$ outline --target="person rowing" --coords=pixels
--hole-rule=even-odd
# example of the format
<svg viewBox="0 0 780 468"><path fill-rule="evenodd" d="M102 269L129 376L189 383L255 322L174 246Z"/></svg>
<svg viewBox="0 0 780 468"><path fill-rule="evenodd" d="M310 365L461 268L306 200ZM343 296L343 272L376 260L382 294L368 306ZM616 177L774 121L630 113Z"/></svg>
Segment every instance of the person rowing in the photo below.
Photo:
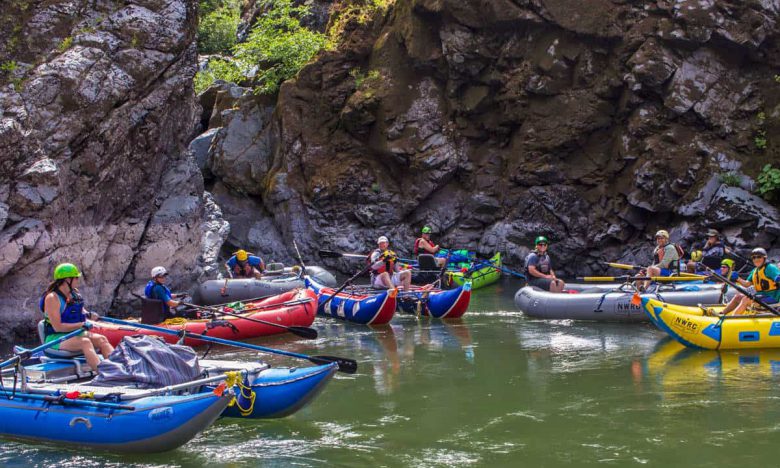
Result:
<svg viewBox="0 0 780 468"><path fill-rule="evenodd" d="M749 292L754 293L756 297L768 304L777 304L780 300L780 269L774 264L767 262L767 251L763 248L759 247L752 250L750 258L755 268L751 271L746 280L739 278L736 282L743 286L747 286ZM744 315L749 306L754 302L747 296L740 293L735 296L726 306L722 311L722 315Z"/></svg>
<svg viewBox="0 0 780 468"><path fill-rule="evenodd" d="M421 254L429 254L436 255L441 249L440 245L435 245L431 239L432 228L428 226L423 226L420 237L416 239L413 248L413 253L415 257L419 256ZM447 257L436 257L435 261L438 267L442 267L447 261Z"/></svg>
<svg viewBox="0 0 780 468"><path fill-rule="evenodd" d="M149 299L161 301L164 315L164 319L171 318L175 315L170 309L179 306L181 302L174 300L174 295L166 285L168 274L167 270L161 266L156 266L151 271L152 278L147 284L145 288L145 296Z"/></svg>
<svg viewBox="0 0 780 468"><path fill-rule="evenodd" d="M389 241L386 236L382 236L377 240L378 248L372 251L367 260L370 265L371 275L371 283L372 287L382 289L393 289L402 286L404 291L409 290L411 285L411 270L403 270L398 263L396 254L389 249Z"/></svg>
<svg viewBox="0 0 780 468"><path fill-rule="evenodd" d="M529 276L528 284L544 290L557 293L563 291L565 287L564 281L557 278L554 271L551 266L551 262L548 253L548 239L544 236L538 236L535 240L535 250L530 252L526 258L525 265L526 271Z"/></svg>
<svg viewBox="0 0 780 468"><path fill-rule="evenodd" d="M82 296L78 293L78 285L81 275L79 270L73 263L64 263L56 266L53 273L54 281L50 283L40 300L39 307L44 316L44 344L53 341L84 326L88 317L98 321L101 317L96 313L85 310ZM83 353L87 362L93 370L97 370L100 358L96 352L96 348L105 359L115 350L104 336L88 332L79 336L68 339L57 345L54 345L51 349Z"/></svg>
<svg viewBox="0 0 780 468"><path fill-rule="evenodd" d="M655 233L656 246L653 252L653 264L646 268L646 276L653 277L670 277L675 271L679 271L681 254L676 245L670 242L670 237L668 231L664 230L660 230ZM638 288L642 291L649 287L649 280L639 283ZM644 272L640 272L640 276L644 276Z"/></svg>
<svg viewBox="0 0 780 468"><path fill-rule="evenodd" d="M725 246L720 238L720 233L715 229L709 229L707 232L707 239L691 252L691 260L687 265L688 272L697 273L706 271L705 266L714 269L722 266L721 262L725 256Z"/></svg>

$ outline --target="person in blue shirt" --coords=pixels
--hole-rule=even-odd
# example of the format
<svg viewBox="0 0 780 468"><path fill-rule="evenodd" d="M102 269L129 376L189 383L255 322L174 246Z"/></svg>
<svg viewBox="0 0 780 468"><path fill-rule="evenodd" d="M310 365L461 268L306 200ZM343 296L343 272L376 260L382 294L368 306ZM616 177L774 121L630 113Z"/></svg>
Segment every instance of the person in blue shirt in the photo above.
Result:
<svg viewBox="0 0 780 468"><path fill-rule="evenodd" d="M766 249L760 248L754 248L750 255L755 268L751 271L746 280L738 279L738 283L749 288L749 292L754 293L756 297L768 304L775 304L780 302L780 269L774 264L768 262ZM742 294L737 294L728 304L723 310L722 314L742 315L753 302L750 298Z"/></svg>
<svg viewBox="0 0 780 468"><path fill-rule="evenodd" d="M171 307L176 307L180 305L180 301L173 300L175 295L171 293L171 290L165 285L168 275L167 270L161 266L156 266L151 271L152 278L147 284L145 290L145 296L150 299L158 300L162 302L166 319L175 316L171 311Z"/></svg>
<svg viewBox="0 0 780 468"><path fill-rule="evenodd" d="M244 250L237 250L234 254L225 264L226 270L231 278L260 278L265 269L265 265L261 257L250 254Z"/></svg>

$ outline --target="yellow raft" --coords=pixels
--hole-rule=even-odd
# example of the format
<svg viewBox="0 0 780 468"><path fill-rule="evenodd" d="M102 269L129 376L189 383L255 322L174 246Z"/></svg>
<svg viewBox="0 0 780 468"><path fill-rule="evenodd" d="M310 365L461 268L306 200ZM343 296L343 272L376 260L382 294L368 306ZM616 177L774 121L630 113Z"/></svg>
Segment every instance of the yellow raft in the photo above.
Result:
<svg viewBox="0 0 780 468"><path fill-rule="evenodd" d="M780 348L780 316L769 313L759 313L755 315L732 316L724 317L718 315L724 306L706 306L692 307L664 303L655 299L642 297L642 308L653 323L679 342L691 348L704 349L739 349Z"/></svg>

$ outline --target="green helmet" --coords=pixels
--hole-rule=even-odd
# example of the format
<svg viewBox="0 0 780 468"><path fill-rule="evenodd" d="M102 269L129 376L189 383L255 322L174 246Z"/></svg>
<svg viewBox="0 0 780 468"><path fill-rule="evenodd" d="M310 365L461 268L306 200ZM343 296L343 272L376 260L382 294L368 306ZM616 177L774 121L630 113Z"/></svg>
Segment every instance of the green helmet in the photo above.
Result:
<svg viewBox="0 0 780 468"><path fill-rule="evenodd" d="M431 233L432 231L431 227L427 226L424 226L422 229L422 233Z"/></svg>
<svg viewBox="0 0 780 468"><path fill-rule="evenodd" d="M541 243L549 243L547 238L544 236L538 236L535 240L534 244L537 245Z"/></svg>
<svg viewBox="0 0 780 468"><path fill-rule="evenodd" d="M726 266L730 269L733 269L735 261L731 259L723 259L721 263L721 266Z"/></svg>
<svg viewBox="0 0 780 468"><path fill-rule="evenodd" d="M67 278L73 278L80 277L81 273L75 265L71 263L64 263L56 266L54 270L54 279L59 280Z"/></svg>

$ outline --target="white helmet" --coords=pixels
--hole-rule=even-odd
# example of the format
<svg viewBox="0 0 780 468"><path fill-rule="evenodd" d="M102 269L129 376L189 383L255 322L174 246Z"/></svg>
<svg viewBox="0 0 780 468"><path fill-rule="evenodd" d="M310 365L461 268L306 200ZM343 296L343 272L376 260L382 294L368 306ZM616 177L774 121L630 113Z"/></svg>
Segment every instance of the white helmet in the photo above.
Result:
<svg viewBox="0 0 780 468"><path fill-rule="evenodd" d="M167 270L162 266L156 266L158 267L154 267L151 271L151 275L153 279L158 277L167 275Z"/></svg>
<svg viewBox="0 0 780 468"><path fill-rule="evenodd" d="M384 242L390 243L387 237L385 236L380 236L377 242L378 244Z"/></svg>

